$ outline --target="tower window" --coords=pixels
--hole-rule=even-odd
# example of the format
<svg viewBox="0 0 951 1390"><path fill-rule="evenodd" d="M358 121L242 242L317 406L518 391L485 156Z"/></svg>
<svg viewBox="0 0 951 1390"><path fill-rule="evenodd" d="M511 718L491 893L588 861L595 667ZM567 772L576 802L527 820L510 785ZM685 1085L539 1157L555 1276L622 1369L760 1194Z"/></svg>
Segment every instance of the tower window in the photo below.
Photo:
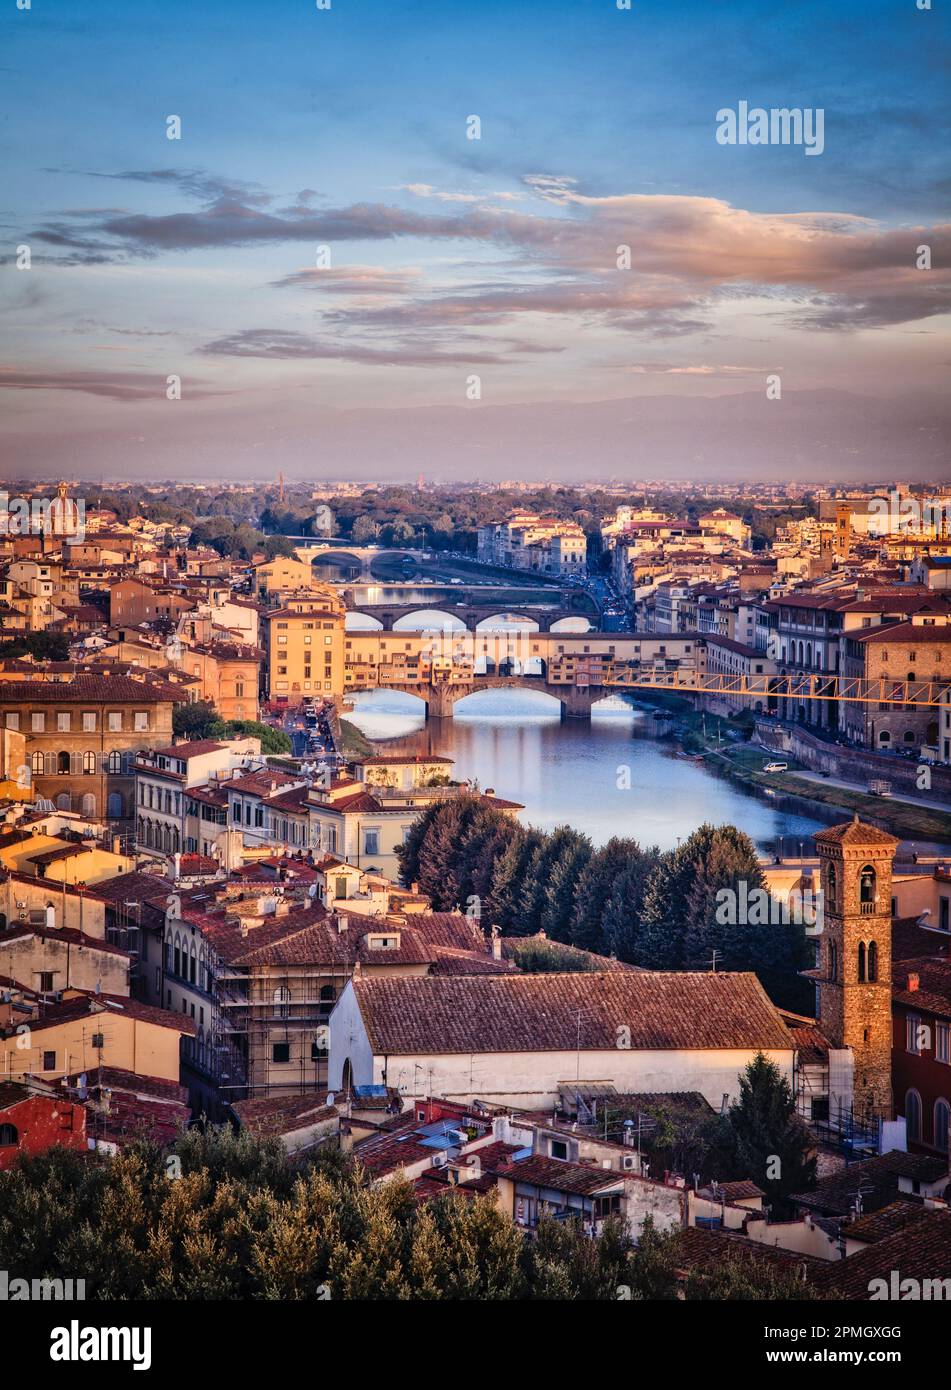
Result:
<svg viewBox="0 0 951 1390"><path fill-rule="evenodd" d="M858 952L857 977L859 982L865 982L866 978L866 947L864 942L860 942L858 946Z"/></svg>
<svg viewBox="0 0 951 1390"><path fill-rule="evenodd" d="M859 881L859 892L860 910L863 915L870 915L874 910L876 898L876 874L874 868L871 864L867 864L860 872Z"/></svg>
<svg viewBox="0 0 951 1390"><path fill-rule="evenodd" d="M876 982L878 978L878 950L876 941L871 941L868 946L867 963L867 978L868 982Z"/></svg>

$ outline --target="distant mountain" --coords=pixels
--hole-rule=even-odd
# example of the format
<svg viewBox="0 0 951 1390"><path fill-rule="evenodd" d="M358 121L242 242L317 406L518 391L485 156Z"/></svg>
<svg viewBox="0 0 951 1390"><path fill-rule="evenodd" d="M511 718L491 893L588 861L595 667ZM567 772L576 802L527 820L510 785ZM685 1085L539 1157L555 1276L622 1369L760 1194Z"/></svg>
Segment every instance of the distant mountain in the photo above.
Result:
<svg viewBox="0 0 951 1390"><path fill-rule="evenodd" d="M851 480L951 477L951 400L925 395L883 399L831 390L784 393L781 401L768 401L763 391L704 396L661 395L580 403L566 402L347 410L307 409L284 399L262 407L262 400L236 397L205 412L199 401L186 413L163 410L140 429L119 428L127 418L118 413L90 435L73 434L68 441L71 474L100 477L262 478L282 471L289 477L406 478L422 472L429 478L532 479L549 477L578 483L593 477ZM9 455L17 472L45 474L60 450L48 436L9 440Z"/></svg>

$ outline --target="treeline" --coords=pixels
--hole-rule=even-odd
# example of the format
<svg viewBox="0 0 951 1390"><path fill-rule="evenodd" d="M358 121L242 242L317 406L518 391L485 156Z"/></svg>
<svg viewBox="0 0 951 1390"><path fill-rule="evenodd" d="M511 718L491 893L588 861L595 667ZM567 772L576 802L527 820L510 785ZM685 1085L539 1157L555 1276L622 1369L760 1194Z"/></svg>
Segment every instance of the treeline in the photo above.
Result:
<svg viewBox="0 0 951 1390"><path fill-rule="evenodd" d="M741 903L766 883L750 837L731 826L702 825L677 848L663 853L634 839L616 837L597 850L587 835L564 825L548 833L525 827L478 796L463 794L432 802L417 818L397 852L404 883L417 883L438 912L459 908L478 918L487 933L495 924L508 936L529 936L541 931L557 942L651 969L718 969L755 971L772 999L786 1007L806 1011L812 1004L812 990L797 972L813 964L813 955L802 924L760 924L740 919L724 922L717 893L729 888Z"/></svg>
<svg viewBox="0 0 951 1390"><path fill-rule="evenodd" d="M186 1133L168 1153L144 1141L108 1159L56 1147L0 1173L0 1265L12 1279L84 1279L86 1300L618 1300L671 1300L677 1296L676 1238L644 1226L637 1248L619 1224L608 1222L602 1235L591 1240L577 1223L542 1218L535 1240L527 1240L494 1201L452 1194L420 1204L409 1182L399 1177L369 1188L357 1164L335 1148L295 1167L278 1140L260 1140L225 1129ZM728 1258L719 1267L687 1282L686 1298L781 1298L809 1296L807 1287L739 1256Z"/></svg>

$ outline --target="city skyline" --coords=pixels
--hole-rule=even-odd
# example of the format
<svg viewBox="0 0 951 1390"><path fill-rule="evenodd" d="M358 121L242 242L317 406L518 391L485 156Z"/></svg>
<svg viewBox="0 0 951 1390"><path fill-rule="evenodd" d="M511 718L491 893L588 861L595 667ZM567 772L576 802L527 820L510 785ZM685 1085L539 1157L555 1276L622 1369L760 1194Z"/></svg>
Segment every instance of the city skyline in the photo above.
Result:
<svg viewBox="0 0 951 1390"><path fill-rule="evenodd" d="M426 472L445 477L703 476L856 478L884 470L940 477L946 454L948 182L940 162L948 22L940 14L871 3L856 22L812 2L772 16L744 0L712 18L702 6L567 4L447 12L434 4L286 7L264 13L245 2L199 15L149 1L131 18L118 5L73 5L68 17L15 10L4 19L11 111L30 110L31 140L9 144L2 289L8 335L0 369L11 471L142 477L340 474L387 478ZM717 113L741 105L824 112L823 147L719 144ZM168 378L181 378L181 400L166 400ZM767 399L767 377L780 379L782 401ZM932 269L917 268L920 246L930 247ZM182 138L165 138L177 116Z"/></svg>

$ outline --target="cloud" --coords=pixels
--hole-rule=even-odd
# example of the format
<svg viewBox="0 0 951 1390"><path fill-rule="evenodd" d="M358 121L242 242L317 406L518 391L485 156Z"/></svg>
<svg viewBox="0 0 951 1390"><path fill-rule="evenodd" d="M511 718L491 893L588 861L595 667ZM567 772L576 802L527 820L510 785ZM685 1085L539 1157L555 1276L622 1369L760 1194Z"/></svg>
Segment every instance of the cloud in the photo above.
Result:
<svg viewBox="0 0 951 1390"><path fill-rule="evenodd" d="M397 326L496 323L527 312L588 317L621 331L673 335L703 328L718 301L772 297L792 326L817 330L872 328L924 320L948 311L951 280L946 269L919 271L914 267L918 245L929 244L935 268L951 263L951 224L899 229L837 211L785 213L755 212L712 197L636 193L594 197L581 192L569 175L531 174L522 181L550 206L535 212L469 203L469 195L441 194L429 184L406 185L421 195L459 203L461 209L448 214L371 202L315 209L310 194L291 209L269 210L267 194L250 195L235 183L197 171L158 170L114 176L170 184L194 197L210 199L203 207L162 214L126 213L95 219L58 219L35 231L34 238L80 259L108 256L125 259L191 250L301 242L328 244L406 240L475 243L518 259L521 283L489 293L420 294L407 305L344 309L342 322ZM278 287L318 287L335 294L408 296L407 273L366 267L336 273L295 271L273 283ZM630 269L617 268L625 255Z"/></svg>
<svg viewBox="0 0 951 1390"><path fill-rule="evenodd" d="M0 366L0 388L15 390L76 392L103 397L122 402L153 400L164 401L167 385L165 376L157 373L142 373L95 371L88 370L40 371ZM226 391L205 388L199 383L183 383L182 401L231 394Z"/></svg>
<svg viewBox="0 0 951 1390"><path fill-rule="evenodd" d="M338 360L370 365L425 367L441 365L488 365L510 360L503 352L489 351L481 343L469 351L433 349L431 340L403 338L386 347L378 347L342 340L325 341L303 333L273 328L243 329L209 342L199 350L203 355L241 357L275 360ZM527 344L515 344L516 351L552 351L556 349L533 349Z"/></svg>
<svg viewBox="0 0 951 1390"><path fill-rule="evenodd" d="M517 192L507 191L495 191L482 194L476 193L463 193L438 190L432 185L424 183L411 183L398 186L399 190L407 192L417 197L448 203L481 204L491 200L508 201L519 201L523 195Z"/></svg>
<svg viewBox="0 0 951 1390"><path fill-rule="evenodd" d="M369 265L351 265L337 268L304 267L272 282L272 288L307 288L333 295L385 296L406 295L416 286L421 278L421 272L414 268L390 269Z"/></svg>

